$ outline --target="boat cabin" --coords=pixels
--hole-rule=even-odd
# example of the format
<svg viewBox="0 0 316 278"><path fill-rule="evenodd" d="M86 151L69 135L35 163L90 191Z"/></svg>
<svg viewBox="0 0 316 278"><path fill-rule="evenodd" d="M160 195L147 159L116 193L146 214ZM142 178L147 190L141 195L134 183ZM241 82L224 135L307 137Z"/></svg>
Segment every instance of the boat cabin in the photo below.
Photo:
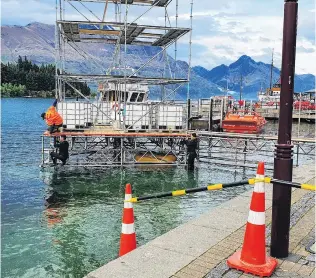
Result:
<svg viewBox="0 0 316 278"><path fill-rule="evenodd" d="M146 102L148 99L148 95L149 91L147 86L141 85L127 84L126 87L126 92L124 89L125 85L121 85L120 87L123 87L123 90L113 84L108 84L108 87L103 84L99 84L98 89L98 90L100 94L98 99L99 99L105 102L120 102L118 101L124 102L125 99L127 103L133 102L137 102L139 103Z"/></svg>
<svg viewBox="0 0 316 278"><path fill-rule="evenodd" d="M131 84L108 82L103 83L98 83L98 90L100 94L98 100L106 102L122 102L126 101L128 103L135 103L135 102L139 103L146 102L148 98L149 89L147 85L139 84ZM121 76L119 77L125 76L127 77L136 76L135 70L131 68L118 68L114 67L107 73L113 76Z"/></svg>

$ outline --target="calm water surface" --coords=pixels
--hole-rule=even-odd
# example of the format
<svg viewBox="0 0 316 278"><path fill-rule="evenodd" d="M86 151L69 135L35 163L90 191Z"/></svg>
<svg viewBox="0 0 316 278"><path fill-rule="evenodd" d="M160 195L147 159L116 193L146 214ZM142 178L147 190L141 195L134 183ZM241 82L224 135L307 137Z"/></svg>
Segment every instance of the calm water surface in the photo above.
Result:
<svg viewBox="0 0 316 278"><path fill-rule="evenodd" d="M254 170L218 168L214 166L201 164L194 173L188 173L182 168L158 168L149 167L106 169L102 171L91 170L83 172L78 170L68 172L62 169L40 171L41 145L41 135L46 126L39 116L53 101L45 99L2 99L2 154L1 158L2 166L2 199L1 206L2 226L2 262L1 273L2 277L81 277L111 260L117 257L125 183L132 183L135 196L183 188L202 186L210 183L235 181L254 175ZM226 190L200 193L182 197L161 199L134 205L137 240L139 246L219 204L247 190L247 186Z"/></svg>

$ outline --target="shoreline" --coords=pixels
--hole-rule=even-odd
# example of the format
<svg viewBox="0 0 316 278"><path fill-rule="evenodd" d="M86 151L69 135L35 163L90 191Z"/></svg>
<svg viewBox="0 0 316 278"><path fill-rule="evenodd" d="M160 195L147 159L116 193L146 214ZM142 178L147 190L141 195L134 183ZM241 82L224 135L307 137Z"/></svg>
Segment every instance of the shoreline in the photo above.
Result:
<svg viewBox="0 0 316 278"><path fill-rule="evenodd" d="M204 277L214 269L223 268L227 271L234 271L226 269L226 262L225 258L229 256L229 252L233 252L241 246L244 233L244 229L247 219L249 211L250 197L252 193L251 189L196 218L158 237L144 245L136 249L122 257L118 258L99 268L87 274L86 278L121 277L155 277L159 278L168 277ZM304 182L312 181L315 182L315 168L314 164L307 164L293 169L293 181ZM266 229L271 221L272 193L272 185L266 185ZM292 195L292 204L296 203L303 198L307 194L314 194L301 189L295 189ZM233 239L231 246L226 246L225 243L229 238ZM290 243L290 249L294 250L296 246ZM305 217L302 214L299 219ZM220 277L222 276L210 276L208 277ZM293 204L291 209L295 210ZM295 230L295 225L291 230Z"/></svg>

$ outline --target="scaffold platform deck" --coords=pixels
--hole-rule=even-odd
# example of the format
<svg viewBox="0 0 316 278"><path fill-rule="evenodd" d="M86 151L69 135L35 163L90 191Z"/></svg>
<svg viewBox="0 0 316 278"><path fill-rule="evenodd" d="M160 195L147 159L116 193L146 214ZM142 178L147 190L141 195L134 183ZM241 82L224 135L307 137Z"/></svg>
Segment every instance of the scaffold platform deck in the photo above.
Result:
<svg viewBox="0 0 316 278"><path fill-rule="evenodd" d="M147 6L166 7L167 7L172 0L70 0L68 1L81 2L87 2L104 3L108 2L116 4L125 4L132 5Z"/></svg>
<svg viewBox="0 0 316 278"><path fill-rule="evenodd" d="M176 131L169 132L163 131L159 132L159 131L154 132L146 130L141 130L140 132L130 131L122 131L106 130L102 131L98 130L94 130L92 131L89 130L85 131L69 131L57 132L50 134L43 133L43 137L58 137L62 135L70 136L71 137L84 137L82 136L97 137L105 136L108 137L186 137L191 136L187 133L183 133L183 131L175 132Z"/></svg>
<svg viewBox="0 0 316 278"><path fill-rule="evenodd" d="M97 42L111 44L115 44L140 45L164 47L173 43L184 35L191 31L191 28L168 27L162 26L140 25L133 23L108 22L88 21L67 21L61 20L56 22L59 24L61 33L68 41L81 42Z"/></svg>
<svg viewBox="0 0 316 278"><path fill-rule="evenodd" d="M93 74L95 75L87 74L60 74L57 78L70 82L108 82L120 84L124 84L125 81L127 85L128 84L132 84L151 85L166 85L175 84L186 83L189 81L186 79L182 79L160 78L152 77L130 76L125 76L127 77L116 75L99 75Z"/></svg>

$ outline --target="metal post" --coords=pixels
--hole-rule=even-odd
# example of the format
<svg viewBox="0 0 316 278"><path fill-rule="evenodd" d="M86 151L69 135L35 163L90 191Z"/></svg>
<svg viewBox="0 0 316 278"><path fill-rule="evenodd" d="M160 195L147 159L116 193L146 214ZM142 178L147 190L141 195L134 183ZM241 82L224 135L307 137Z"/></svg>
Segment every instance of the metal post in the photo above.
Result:
<svg viewBox="0 0 316 278"><path fill-rule="evenodd" d="M221 102L220 106L221 104L220 109L220 126L222 126L223 114L223 109L224 101L225 100L221 99Z"/></svg>
<svg viewBox="0 0 316 278"><path fill-rule="evenodd" d="M294 78L295 70L295 55L297 27L297 15L298 5L297 0L285 0L284 11L283 45L282 54L281 84L280 107L279 119L278 140L275 151L274 166L274 178L287 181L292 181L293 155L291 140L292 123L293 101ZM272 257L281 258L287 257L289 253L289 237L290 219L291 197L291 187L284 186L279 183L274 183L273 188L271 244L270 252Z"/></svg>
<svg viewBox="0 0 316 278"><path fill-rule="evenodd" d="M297 143L297 150L296 150L297 152L296 157L297 155L296 160L296 166L300 165L299 164L299 143Z"/></svg>
<svg viewBox="0 0 316 278"><path fill-rule="evenodd" d="M124 162L125 164L124 149L124 139L125 138L121 137L120 147L121 151L120 149L121 157L121 166L123 166Z"/></svg>
<svg viewBox="0 0 316 278"><path fill-rule="evenodd" d="M242 99L242 87L243 77L241 73L240 80L240 102Z"/></svg>
<svg viewBox="0 0 316 278"><path fill-rule="evenodd" d="M44 155L44 151L45 153L44 148L44 136L42 136L42 164L41 164L43 167L45 158Z"/></svg>
<svg viewBox="0 0 316 278"><path fill-rule="evenodd" d="M301 110L302 96L300 92L299 108L299 113L298 128L298 132L297 136L299 137L300 132L300 128L301 114Z"/></svg>
<svg viewBox="0 0 316 278"><path fill-rule="evenodd" d="M210 101L210 105L209 120L209 131L212 131L213 125L213 100L211 97Z"/></svg>
<svg viewBox="0 0 316 278"><path fill-rule="evenodd" d="M187 99L187 130L191 129L190 128L190 125L189 120L191 116L191 104L190 99Z"/></svg>
<svg viewBox="0 0 316 278"><path fill-rule="evenodd" d="M247 151L248 139L245 139L244 143L244 147L243 151L244 153L244 165L245 167L246 159Z"/></svg>

